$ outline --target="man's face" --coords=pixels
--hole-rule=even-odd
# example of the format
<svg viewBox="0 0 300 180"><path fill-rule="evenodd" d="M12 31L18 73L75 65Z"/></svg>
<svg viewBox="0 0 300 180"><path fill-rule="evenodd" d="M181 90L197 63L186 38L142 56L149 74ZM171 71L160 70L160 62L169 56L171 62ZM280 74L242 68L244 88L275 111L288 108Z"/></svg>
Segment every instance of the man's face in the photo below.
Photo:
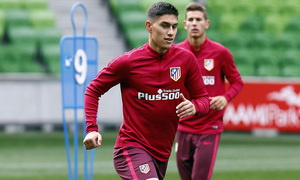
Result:
<svg viewBox="0 0 300 180"><path fill-rule="evenodd" d="M148 30L150 34L149 43L151 48L152 48L158 52L163 53L169 49L170 49L176 36L177 30L178 21L176 16L174 15L167 15L169 14L161 16L153 22L148 22L148 26L146 22L146 25Z"/></svg>
<svg viewBox="0 0 300 180"><path fill-rule="evenodd" d="M203 13L200 11L188 11L186 14L186 19L184 22L184 26L187 31L189 36L193 38L198 38L204 35L206 29L208 29L209 25L209 20L206 20Z"/></svg>

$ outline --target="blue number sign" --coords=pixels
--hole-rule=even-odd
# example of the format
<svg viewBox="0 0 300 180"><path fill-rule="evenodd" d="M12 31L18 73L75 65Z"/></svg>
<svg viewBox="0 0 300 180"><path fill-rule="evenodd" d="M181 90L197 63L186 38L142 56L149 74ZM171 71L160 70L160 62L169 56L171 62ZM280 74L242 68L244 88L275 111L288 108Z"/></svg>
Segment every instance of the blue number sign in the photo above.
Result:
<svg viewBox="0 0 300 180"><path fill-rule="evenodd" d="M84 108L84 94L86 87L91 80L97 75L98 46L96 38L90 37L85 36L85 32L87 21L87 12L82 3L77 3L73 5L71 12L71 19L73 27L74 33L73 37L71 36L66 36L62 37L60 42L61 54L60 58L61 68L61 76L62 96L63 118L63 123L67 155L69 178L70 179L78 180L78 114L77 110ZM74 152L73 167L71 161L71 155L69 143L68 130L68 125L66 121L66 110L74 110ZM76 36L76 29L73 16L75 11L77 7L83 8L85 15L85 22L83 28L83 36ZM88 158L88 153L84 148L84 179L87 179L88 165L87 166ZM93 168L94 150L92 150L90 160L90 179L92 179L93 172ZM86 135L85 130L85 124L83 121L83 127L84 137Z"/></svg>

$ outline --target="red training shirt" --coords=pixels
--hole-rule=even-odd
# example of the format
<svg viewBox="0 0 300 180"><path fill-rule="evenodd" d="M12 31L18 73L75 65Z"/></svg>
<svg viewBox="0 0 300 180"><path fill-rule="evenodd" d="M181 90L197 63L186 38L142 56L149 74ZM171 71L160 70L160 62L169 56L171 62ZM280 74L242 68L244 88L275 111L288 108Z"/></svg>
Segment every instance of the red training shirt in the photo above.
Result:
<svg viewBox="0 0 300 180"><path fill-rule="evenodd" d="M87 133L93 131L98 131L96 120L98 105L98 99L112 87L120 82L123 106L123 121L115 144L115 148L132 146L141 148L145 150L160 161L167 162L170 155L172 146L178 126L179 119L176 114L176 107L180 102L179 94L187 90L196 108L196 115L206 114L209 110L209 103L208 94L202 79L198 64L192 53L175 45L162 54L155 51L148 44L119 56L109 63L107 67L103 68L96 77L87 87L84 98L85 111L87 128L86 129Z"/></svg>
<svg viewBox="0 0 300 180"><path fill-rule="evenodd" d="M220 44L216 42L212 41L206 37L205 42L200 46L200 50L198 52L193 45L189 44L188 38L184 41L178 44L179 46L184 48L192 52L196 57L200 66L200 70L210 98L211 97L222 95L226 98L228 102L230 101L242 90L243 84L240 74L234 63L232 55L227 48ZM195 134L217 134L223 132L223 117L225 109L221 110L223 111L210 110L208 114L204 116L200 117L191 116L180 120L178 130L183 132ZM225 85L225 78L229 81L230 85L229 89L226 92Z"/></svg>

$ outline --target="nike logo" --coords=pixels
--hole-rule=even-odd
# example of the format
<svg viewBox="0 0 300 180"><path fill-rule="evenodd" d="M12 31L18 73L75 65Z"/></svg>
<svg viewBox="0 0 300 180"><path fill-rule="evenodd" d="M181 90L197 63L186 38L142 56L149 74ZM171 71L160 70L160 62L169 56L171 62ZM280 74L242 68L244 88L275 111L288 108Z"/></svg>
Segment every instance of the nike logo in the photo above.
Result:
<svg viewBox="0 0 300 180"><path fill-rule="evenodd" d="M204 141L203 144L204 145L208 145L212 143L213 142L208 142Z"/></svg>

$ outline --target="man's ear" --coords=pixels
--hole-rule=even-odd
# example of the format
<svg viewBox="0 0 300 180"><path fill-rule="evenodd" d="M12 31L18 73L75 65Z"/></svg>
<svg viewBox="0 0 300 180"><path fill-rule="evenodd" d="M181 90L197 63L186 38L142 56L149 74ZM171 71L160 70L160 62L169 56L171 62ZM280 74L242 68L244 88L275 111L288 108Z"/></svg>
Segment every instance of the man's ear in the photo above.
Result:
<svg viewBox="0 0 300 180"><path fill-rule="evenodd" d="M145 24L146 28L149 33L152 33L152 25L150 21L148 19Z"/></svg>
<svg viewBox="0 0 300 180"><path fill-rule="evenodd" d="M184 29L187 29L186 24L186 20L183 21Z"/></svg>
<svg viewBox="0 0 300 180"><path fill-rule="evenodd" d="M206 29L208 29L210 25L210 20L206 20Z"/></svg>

